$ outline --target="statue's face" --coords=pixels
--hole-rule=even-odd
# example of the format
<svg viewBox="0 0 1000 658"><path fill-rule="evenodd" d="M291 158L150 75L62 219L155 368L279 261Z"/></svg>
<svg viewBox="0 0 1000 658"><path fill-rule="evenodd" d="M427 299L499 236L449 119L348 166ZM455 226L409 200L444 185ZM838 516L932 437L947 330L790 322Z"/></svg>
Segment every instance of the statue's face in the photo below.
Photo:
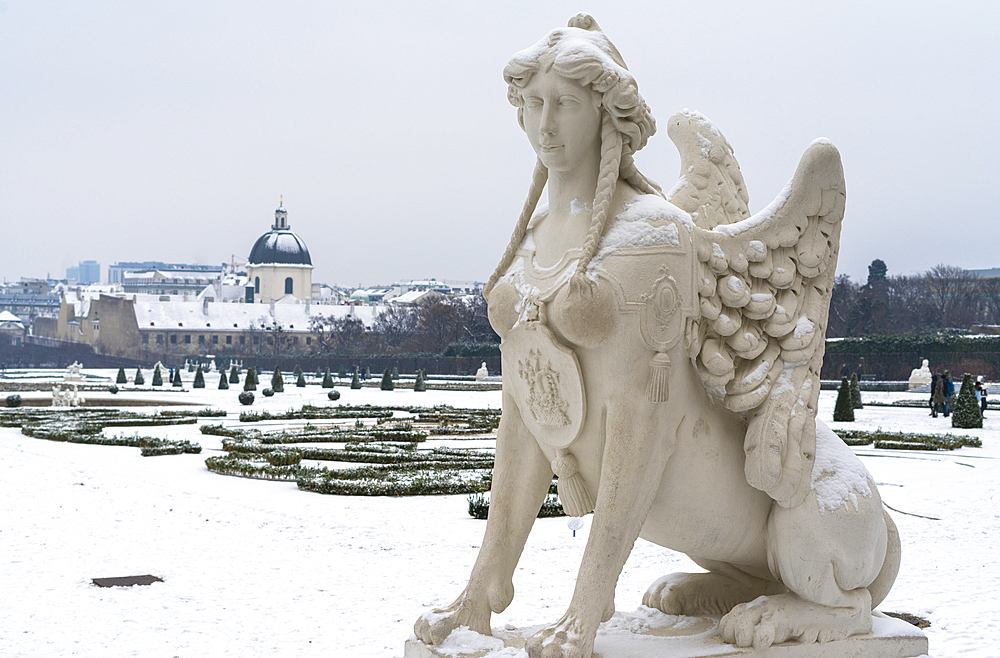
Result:
<svg viewBox="0 0 1000 658"><path fill-rule="evenodd" d="M600 161L600 134L601 130L600 95L572 80L566 78L551 70L537 72L522 91L524 100L523 113L524 127L532 147L543 164L551 171L570 171L581 166L591 166Z"/></svg>

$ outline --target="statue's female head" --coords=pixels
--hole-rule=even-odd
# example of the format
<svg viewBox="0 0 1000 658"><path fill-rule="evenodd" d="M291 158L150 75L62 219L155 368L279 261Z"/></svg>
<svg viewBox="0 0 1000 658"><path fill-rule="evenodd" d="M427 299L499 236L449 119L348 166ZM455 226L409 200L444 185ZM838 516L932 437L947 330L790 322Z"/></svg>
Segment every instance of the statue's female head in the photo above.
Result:
<svg viewBox="0 0 1000 658"><path fill-rule="evenodd" d="M607 222L607 216L618 179L622 178L641 193L662 195L660 188L638 171L632 157L655 131L655 122L619 52L590 15L580 14L570 20L567 28L556 29L533 46L516 54L504 68L504 78L508 85L508 100L517 108L519 125L526 130L525 118L526 102L524 92L538 73L554 73L594 93L601 119L595 128L599 131L600 159L599 183L595 195L592 222L577 270L582 275L595 253ZM504 256L484 289L486 295L508 268L521 241L548 177L548 171L540 156L536 164L529 195Z"/></svg>

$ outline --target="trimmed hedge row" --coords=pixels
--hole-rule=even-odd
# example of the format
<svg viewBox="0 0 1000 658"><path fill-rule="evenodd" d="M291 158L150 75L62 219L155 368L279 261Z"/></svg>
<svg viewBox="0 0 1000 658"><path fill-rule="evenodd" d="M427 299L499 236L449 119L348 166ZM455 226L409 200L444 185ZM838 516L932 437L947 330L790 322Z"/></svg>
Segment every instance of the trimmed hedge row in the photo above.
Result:
<svg viewBox="0 0 1000 658"><path fill-rule="evenodd" d="M257 422L267 420L327 419L383 418L390 418L394 413L392 409L379 407L349 407L345 406L323 407L318 407L310 405L306 405L298 410L291 410L277 414L264 411L257 412L253 411L241 412L240 417L240 422Z"/></svg>
<svg viewBox="0 0 1000 658"><path fill-rule="evenodd" d="M477 519L487 520L490 504L490 498L488 493L475 493L468 496L468 511L471 516ZM557 495L550 493L543 502L536 517L537 518L546 518L566 516L565 512L559 500Z"/></svg>
<svg viewBox="0 0 1000 658"><path fill-rule="evenodd" d="M850 446L861 446L873 444L875 448L888 449L937 450L953 450L963 447L982 447L981 441L978 437L947 434L924 434L897 432L850 430L839 429L834 431ZM903 443L907 447L898 447Z"/></svg>

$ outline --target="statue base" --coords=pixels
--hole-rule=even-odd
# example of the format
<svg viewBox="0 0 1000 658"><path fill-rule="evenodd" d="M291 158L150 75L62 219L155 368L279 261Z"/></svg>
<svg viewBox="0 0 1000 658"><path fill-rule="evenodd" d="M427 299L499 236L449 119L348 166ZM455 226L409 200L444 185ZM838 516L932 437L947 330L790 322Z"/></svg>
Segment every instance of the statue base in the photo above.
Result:
<svg viewBox="0 0 1000 658"><path fill-rule="evenodd" d="M758 652L750 648L739 648L723 642L718 632L719 617L691 617L667 615L643 606L632 613L616 612L613 618L599 627L595 643L594 658L738 658L742 656L761 658L912 658L928 654L928 639L919 629L903 621L874 612L873 632L829 643L805 645L787 642ZM486 637L463 628L455 630L442 645L431 647L411 636L405 645L404 658L490 658L495 655L510 658L527 656L523 649L526 639L545 626L537 626L521 629L493 628L494 637ZM510 648L523 650L519 652L511 652Z"/></svg>

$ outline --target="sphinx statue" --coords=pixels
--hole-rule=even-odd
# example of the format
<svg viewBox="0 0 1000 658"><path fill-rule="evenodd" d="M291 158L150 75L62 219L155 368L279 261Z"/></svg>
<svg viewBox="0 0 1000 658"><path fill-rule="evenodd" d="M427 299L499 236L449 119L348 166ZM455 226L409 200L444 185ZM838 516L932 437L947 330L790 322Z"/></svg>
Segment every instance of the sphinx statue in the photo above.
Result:
<svg viewBox="0 0 1000 658"><path fill-rule="evenodd" d="M925 385L929 385L932 381L932 374L929 368L929 359L923 359L920 368L916 368L912 370L908 380L908 389L913 389Z"/></svg>
<svg viewBox="0 0 1000 658"><path fill-rule="evenodd" d="M900 563L900 541L871 477L852 451L816 417L824 341L845 203L845 184L839 151L822 138L808 146L791 180L771 204L751 215L746 188L731 145L706 117L688 110L670 117L667 132L681 153L681 179L667 192L639 171L632 157L654 133L656 124L618 50L589 15L580 15L512 58L504 70L509 99L537 157L526 202L498 266L485 287L490 321L502 339L503 399L487 528L469 583L453 603L420 616L413 630L425 645L439 644L458 626L489 636L491 613L505 610L514 596L512 577L530 530L555 474L562 506L572 516L595 513L574 592L564 617L527 639L529 657L589 657L598 626L613 614L616 582L637 536L687 555L708 573L656 575L642 602L667 614L722 615L719 628L726 643L760 649L782 642L829 642L872 630L872 609L889 593ZM538 206L547 185L548 205Z"/></svg>

